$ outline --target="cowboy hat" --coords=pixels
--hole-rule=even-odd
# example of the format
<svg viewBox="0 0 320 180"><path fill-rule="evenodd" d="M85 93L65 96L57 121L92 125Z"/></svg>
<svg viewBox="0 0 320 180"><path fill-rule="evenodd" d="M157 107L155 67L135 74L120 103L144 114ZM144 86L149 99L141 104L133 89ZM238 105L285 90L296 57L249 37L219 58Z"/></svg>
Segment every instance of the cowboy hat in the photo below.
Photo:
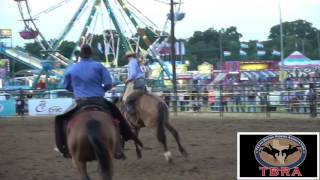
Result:
<svg viewBox="0 0 320 180"><path fill-rule="evenodd" d="M132 51L127 51L124 55L125 58L132 57L136 57L136 53Z"/></svg>

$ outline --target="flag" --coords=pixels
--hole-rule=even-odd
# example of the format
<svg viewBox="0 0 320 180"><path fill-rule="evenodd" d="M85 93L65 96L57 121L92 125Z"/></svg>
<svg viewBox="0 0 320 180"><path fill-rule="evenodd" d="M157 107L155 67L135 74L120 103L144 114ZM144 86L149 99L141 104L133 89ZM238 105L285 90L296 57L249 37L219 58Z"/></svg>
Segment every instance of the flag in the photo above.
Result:
<svg viewBox="0 0 320 180"><path fill-rule="evenodd" d="M185 47L184 42L179 41L181 42L176 42L175 48L176 52L176 55L185 55Z"/></svg>
<svg viewBox="0 0 320 180"><path fill-rule="evenodd" d="M98 52L99 51L102 55L104 53L101 43L99 42L97 45Z"/></svg>
<svg viewBox="0 0 320 180"><path fill-rule="evenodd" d="M231 52L229 51L225 51L223 52L224 56L224 57L231 56Z"/></svg>
<svg viewBox="0 0 320 180"><path fill-rule="evenodd" d="M240 46L241 48L246 49L250 47L246 44L244 43L241 43Z"/></svg>
<svg viewBox="0 0 320 180"><path fill-rule="evenodd" d="M264 48L264 45L261 43L257 42L256 45L257 48Z"/></svg>
<svg viewBox="0 0 320 180"><path fill-rule="evenodd" d="M55 41L54 39L50 39L47 41L50 46L54 45Z"/></svg>
<svg viewBox="0 0 320 180"><path fill-rule="evenodd" d="M280 56L281 54L279 51L273 50L272 53L273 56Z"/></svg>
<svg viewBox="0 0 320 180"><path fill-rule="evenodd" d="M266 53L267 52L263 50L259 50L258 52L257 50L257 55L260 56L264 56Z"/></svg>
<svg viewBox="0 0 320 180"><path fill-rule="evenodd" d="M247 54L248 53L242 50L239 51L240 56L246 56Z"/></svg>

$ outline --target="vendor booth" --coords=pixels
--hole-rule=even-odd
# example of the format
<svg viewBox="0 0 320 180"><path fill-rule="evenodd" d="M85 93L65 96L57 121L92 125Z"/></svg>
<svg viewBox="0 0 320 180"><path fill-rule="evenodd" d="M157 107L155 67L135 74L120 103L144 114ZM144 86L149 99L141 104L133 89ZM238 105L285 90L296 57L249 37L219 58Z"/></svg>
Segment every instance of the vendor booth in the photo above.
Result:
<svg viewBox="0 0 320 180"><path fill-rule="evenodd" d="M219 73L215 78L214 82L221 82L229 84L231 83L232 84L236 83L240 81L260 81L269 82L277 80L277 76L276 72L278 71L279 67L277 63L278 62L270 61L254 61L250 62L232 61L227 61L226 63L225 61L223 68L223 72Z"/></svg>
<svg viewBox="0 0 320 180"><path fill-rule="evenodd" d="M284 59L283 63L283 67L286 73L284 78L291 78L298 79L305 78L312 81L315 79L313 78L319 77L320 73L320 60L312 60L307 57L301 53L297 51L295 51L286 58ZM281 61L279 64L281 65Z"/></svg>

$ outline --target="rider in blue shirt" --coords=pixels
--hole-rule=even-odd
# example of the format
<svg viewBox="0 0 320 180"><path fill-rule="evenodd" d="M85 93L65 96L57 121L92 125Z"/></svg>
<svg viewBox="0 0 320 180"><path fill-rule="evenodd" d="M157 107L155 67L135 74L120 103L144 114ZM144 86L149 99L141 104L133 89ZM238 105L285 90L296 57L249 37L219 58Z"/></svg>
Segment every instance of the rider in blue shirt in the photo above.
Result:
<svg viewBox="0 0 320 180"><path fill-rule="evenodd" d="M123 102L125 102L127 112L132 113L134 113L133 103L135 99L130 98L129 100L128 97L134 92L138 91L142 91L142 92L146 91L146 85L145 87L146 82L145 77L145 73L142 69L142 67L139 62L137 55L133 52L126 52L125 56L128 60L129 61L128 66L128 76L126 82L126 89L122 98Z"/></svg>
<svg viewBox="0 0 320 180"><path fill-rule="evenodd" d="M129 56L127 55L129 60L128 67L128 75L127 82L136 80L137 79L141 78L145 78L145 74L140 67L138 60L134 55Z"/></svg>
<svg viewBox="0 0 320 180"><path fill-rule="evenodd" d="M117 107L112 103L108 101L103 97L106 91L111 89L112 85L112 80L109 72L102 64L91 59L92 53L90 45L83 45L80 52L81 61L75 64L71 65L65 74L64 85L65 89L72 91L77 102L77 106L70 109L65 113L56 117L55 125L56 133L56 142L58 150L63 153L65 157L68 157L69 155L66 138L66 126L68 121L77 110L79 107L90 104L94 104L103 107L106 111L110 112L112 116L116 119L120 121L119 128L117 132L117 151L115 155L116 158L124 158L120 143L120 132L124 140L132 139L141 145L141 143L137 138L131 131L126 121Z"/></svg>
<svg viewBox="0 0 320 180"><path fill-rule="evenodd" d="M71 65L71 66L67 71L65 75L64 84L64 88L74 93L75 98L92 97L104 97L105 91L110 90L112 86L112 80L108 70L100 63L92 60L88 58L83 58L79 63Z"/></svg>

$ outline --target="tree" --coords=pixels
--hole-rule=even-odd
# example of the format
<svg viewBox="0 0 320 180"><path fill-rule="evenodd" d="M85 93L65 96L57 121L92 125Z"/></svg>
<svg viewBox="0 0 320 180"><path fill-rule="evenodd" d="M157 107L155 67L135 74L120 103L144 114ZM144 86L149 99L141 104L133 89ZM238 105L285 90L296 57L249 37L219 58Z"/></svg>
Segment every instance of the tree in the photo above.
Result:
<svg viewBox="0 0 320 180"><path fill-rule="evenodd" d="M292 52L297 50L300 51L312 59L316 59L317 57L317 34L318 30L312 26L312 24L304 20L297 20L295 21L289 22L285 22L282 24L283 26L284 54L284 56L288 56ZM270 47L279 49L280 51L280 24L273 26L270 30L269 38L271 42Z"/></svg>
<svg viewBox="0 0 320 180"><path fill-rule="evenodd" d="M194 69L200 64L206 61L210 63L215 64L219 63L220 59L220 38L221 38L222 46L221 48L226 49L232 52L232 56L230 58L234 59L238 58L239 48L240 45L239 40L242 36L241 34L237 32L237 28L233 26L226 29L222 29L218 31L213 28L209 28L209 29L203 32L198 31L194 32L193 36L187 41L186 46L187 52L187 56L190 61L190 68Z"/></svg>
<svg viewBox="0 0 320 180"><path fill-rule="evenodd" d="M40 45L36 42L32 42L34 43L26 43L24 49L29 53L34 56L39 57L37 58L41 58L41 52L40 52L42 49Z"/></svg>
<svg viewBox="0 0 320 180"><path fill-rule="evenodd" d="M63 41L59 47L58 50L60 53L61 54L66 57L69 58L71 58L72 53L74 48L76 45L76 43L71 41Z"/></svg>

